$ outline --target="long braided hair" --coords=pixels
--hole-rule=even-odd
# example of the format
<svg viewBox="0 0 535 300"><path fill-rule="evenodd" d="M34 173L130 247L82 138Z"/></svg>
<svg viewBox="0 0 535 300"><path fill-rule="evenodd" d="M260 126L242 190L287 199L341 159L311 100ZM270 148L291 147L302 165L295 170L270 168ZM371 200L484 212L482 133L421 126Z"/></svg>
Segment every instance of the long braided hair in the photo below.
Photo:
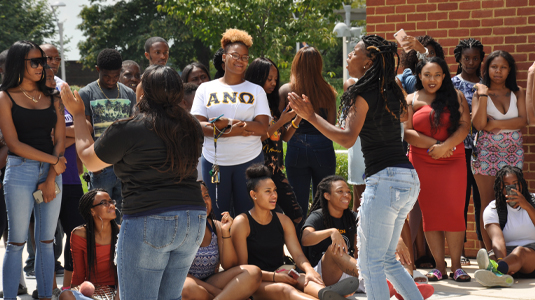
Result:
<svg viewBox="0 0 535 300"><path fill-rule="evenodd" d="M396 67L394 56L397 55L397 43L390 42L379 36L375 35L367 35L361 38L365 46L367 56L373 61L372 65L360 79L354 84L342 95L339 110L339 120L340 124L344 124L351 107L355 104L357 96L368 91L377 91L378 103L375 114L384 108L395 119L399 120L400 112L406 110L407 106L402 90L396 83L395 78L399 64ZM388 100L389 93L394 93L396 101Z"/></svg>
<svg viewBox="0 0 535 300"><path fill-rule="evenodd" d="M462 63L461 65L462 52L466 49L476 48L479 50L480 54L480 64L478 68L477 67L476 75L481 78L481 64L485 55L485 53L483 50L483 45L480 41L473 38L467 38L469 39L460 40L459 44L455 47L454 52L454 56L458 65L457 73L455 74L460 74L462 71Z"/></svg>
<svg viewBox="0 0 535 300"><path fill-rule="evenodd" d="M91 211L95 197L98 192L105 192L107 191L101 188L97 188L89 191L82 196L79 203L79 211L85 222L84 226L86 230L87 263L88 267L86 277L88 281L92 281L90 276L94 275L97 279L96 268L96 259L95 224ZM115 246L117 241L117 237L119 233L119 228L115 220L110 220L112 230L111 237L112 238L110 246L110 269L114 271L116 282L117 278L116 268L114 264L115 252Z"/></svg>
<svg viewBox="0 0 535 300"><path fill-rule="evenodd" d="M344 178L338 175L331 175L324 178L318 185L316 193L314 199L313 203L308 213L307 218L309 217L312 212L316 210L321 208L323 217L323 223L326 229L330 228L334 228L333 218L330 214L328 206L328 200L324 197L324 193L331 194L331 190L333 182L342 181L346 182ZM348 208L343 211L342 221L344 225L344 227L349 229L349 238L350 238L348 247L352 247L355 242L354 238L356 233L356 221L353 212Z"/></svg>
<svg viewBox="0 0 535 300"><path fill-rule="evenodd" d="M506 198L503 192L505 186L504 179L506 175L510 174L514 174L517 178L518 182L520 186L520 192L529 203L535 208L535 200L529 192L527 183L524 177L521 169L514 166L506 165L498 171L495 178L494 189L495 196L496 202L496 209L498 213L499 221L502 231L507 221L507 216L508 214Z"/></svg>
<svg viewBox="0 0 535 300"><path fill-rule="evenodd" d="M450 115L449 119L450 125L447 130L450 136L456 131L460 124L461 113L459 111L460 105L458 99L458 95L454 87L450 77L449 68L446 62L442 59L438 57L433 57L429 59L425 59L418 63L416 70L416 82L415 86L416 90L423 90L423 85L419 76L421 73L424 66L430 63L434 63L440 66L445 75L442 81L441 86L435 95L435 98L431 105L432 111L429 116L432 127L432 131L436 133L441 125L441 115L445 110L449 111Z"/></svg>

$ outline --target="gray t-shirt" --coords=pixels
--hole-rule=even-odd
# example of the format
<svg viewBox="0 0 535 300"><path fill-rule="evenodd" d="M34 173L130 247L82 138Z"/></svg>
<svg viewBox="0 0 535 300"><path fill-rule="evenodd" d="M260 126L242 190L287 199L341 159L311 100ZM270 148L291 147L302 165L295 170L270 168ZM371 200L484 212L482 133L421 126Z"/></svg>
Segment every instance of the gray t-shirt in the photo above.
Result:
<svg viewBox="0 0 535 300"><path fill-rule="evenodd" d="M84 103L85 107L85 115L91 117L91 121L94 131L94 136L95 140L116 120L128 118L132 115L133 109L136 102L136 95L132 90L121 83L118 82L119 93L116 88L112 89L102 88L102 91L98 86L97 81L94 81L78 91Z"/></svg>

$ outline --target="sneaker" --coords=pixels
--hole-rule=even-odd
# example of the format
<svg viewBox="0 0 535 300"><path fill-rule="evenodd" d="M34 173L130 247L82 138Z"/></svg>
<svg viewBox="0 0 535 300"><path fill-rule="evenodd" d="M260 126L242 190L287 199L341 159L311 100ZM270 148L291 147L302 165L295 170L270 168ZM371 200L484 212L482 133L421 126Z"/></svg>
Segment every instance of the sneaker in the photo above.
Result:
<svg viewBox="0 0 535 300"><path fill-rule="evenodd" d="M55 267L56 276L59 277L63 277L64 275L64 267L60 264L62 263L56 262Z"/></svg>
<svg viewBox="0 0 535 300"><path fill-rule="evenodd" d="M36 279L35 272L35 270L30 270L32 271L26 272L25 276L26 275L25 277L28 279Z"/></svg>
<svg viewBox="0 0 535 300"><path fill-rule="evenodd" d="M504 275L502 273L497 270L498 265L495 261L490 259L487 251L484 247L478 251L477 256L477 262L480 269L487 270L500 275Z"/></svg>
<svg viewBox="0 0 535 300"><path fill-rule="evenodd" d="M477 270L474 275L477 282L484 286L489 287L510 287L513 285L514 281L512 276L505 274L497 274L491 271L487 270Z"/></svg>
<svg viewBox="0 0 535 300"><path fill-rule="evenodd" d="M32 294L32 298L35 299L39 299L38 294L38 293L37 289L33 291Z"/></svg>
<svg viewBox="0 0 535 300"><path fill-rule="evenodd" d="M17 295L20 295L27 294L27 288L21 284L19 284L18 292ZM4 294L3 291L0 291L0 298L3 298Z"/></svg>
<svg viewBox="0 0 535 300"><path fill-rule="evenodd" d="M51 300L58 300L59 298L59 296L61 293L62 292L61 289L57 288L53 290Z"/></svg>

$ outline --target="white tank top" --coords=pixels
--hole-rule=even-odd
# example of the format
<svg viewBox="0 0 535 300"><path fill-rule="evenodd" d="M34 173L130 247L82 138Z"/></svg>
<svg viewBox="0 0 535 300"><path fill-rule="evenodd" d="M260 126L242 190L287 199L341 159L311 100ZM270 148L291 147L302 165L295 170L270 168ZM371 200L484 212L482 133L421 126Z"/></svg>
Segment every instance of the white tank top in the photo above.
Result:
<svg viewBox="0 0 535 300"><path fill-rule="evenodd" d="M515 118L519 116L518 112L517 99L515 93L511 92L510 102L509 107L506 113L502 114L496 107L493 101L488 96L487 107L487 115L490 116L496 120L505 120ZM509 132L518 131L518 130L503 129L499 132L505 133Z"/></svg>

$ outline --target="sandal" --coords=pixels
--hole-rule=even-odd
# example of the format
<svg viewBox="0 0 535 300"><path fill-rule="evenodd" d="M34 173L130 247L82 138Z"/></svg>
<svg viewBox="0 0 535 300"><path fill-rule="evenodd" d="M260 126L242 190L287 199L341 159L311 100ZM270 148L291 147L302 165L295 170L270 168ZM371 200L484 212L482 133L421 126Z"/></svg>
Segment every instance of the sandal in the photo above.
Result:
<svg viewBox="0 0 535 300"><path fill-rule="evenodd" d="M469 266L470 264L470 260L464 256L461 256L460 260L460 264L463 266Z"/></svg>
<svg viewBox="0 0 535 300"><path fill-rule="evenodd" d="M450 273L450 277L457 282L469 282L471 281L471 277L462 269L460 268L456 270L455 273Z"/></svg>
<svg viewBox="0 0 535 300"><path fill-rule="evenodd" d="M438 269L433 269L427 273L426 276L427 277L429 281L437 281L444 280L448 278L447 275L443 275Z"/></svg>
<svg viewBox="0 0 535 300"><path fill-rule="evenodd" d="M415 283L419 283L426 284L428 283L428 278L424 275L418 271L417 270L413 270L413 274L412 276Z"/></svg>

